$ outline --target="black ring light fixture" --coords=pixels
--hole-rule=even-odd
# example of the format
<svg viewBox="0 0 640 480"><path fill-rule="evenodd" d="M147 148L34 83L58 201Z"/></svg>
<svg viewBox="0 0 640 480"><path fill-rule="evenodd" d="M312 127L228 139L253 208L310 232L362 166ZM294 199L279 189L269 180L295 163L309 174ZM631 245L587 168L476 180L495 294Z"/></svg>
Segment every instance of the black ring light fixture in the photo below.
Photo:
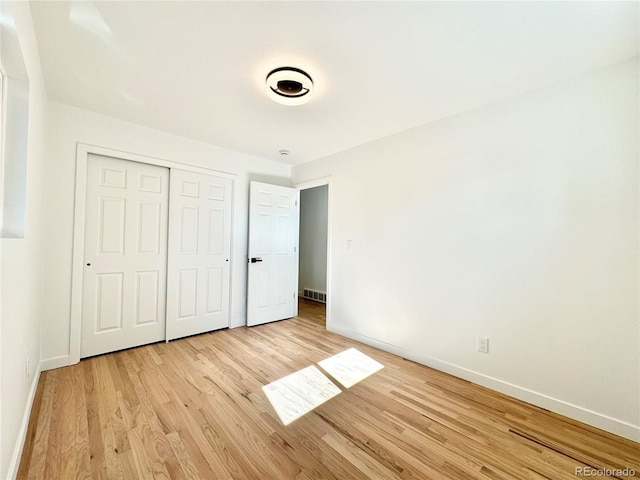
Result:
<svg viewBox="0 0 640 480"><path fill-rule="evenodd" d="M313 87L313 82L310 76L302 70L294 67L281 67L273 70L266 76L267 91L270 98L275 101L282 104L292 106L302 105L311 99Z"/></svg>

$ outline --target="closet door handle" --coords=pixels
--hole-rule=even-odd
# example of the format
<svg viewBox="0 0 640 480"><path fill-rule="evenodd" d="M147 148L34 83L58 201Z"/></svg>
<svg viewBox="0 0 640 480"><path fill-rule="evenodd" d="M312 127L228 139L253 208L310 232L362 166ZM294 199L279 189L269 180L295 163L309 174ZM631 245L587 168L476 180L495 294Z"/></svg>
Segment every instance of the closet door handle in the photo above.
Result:
<svg viewBox="0 0 640 480"><path fill-rule="evenodd" d="M262 262L263 260L259 257L252 257L250 261L252 263Z"/></svg>

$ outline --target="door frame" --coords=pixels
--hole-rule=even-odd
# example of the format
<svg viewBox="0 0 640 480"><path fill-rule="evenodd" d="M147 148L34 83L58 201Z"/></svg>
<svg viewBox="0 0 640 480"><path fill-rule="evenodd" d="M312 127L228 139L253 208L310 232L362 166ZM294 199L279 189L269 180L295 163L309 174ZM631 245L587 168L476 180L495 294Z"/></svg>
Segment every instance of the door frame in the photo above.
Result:
<svg viewBox="0 0 640 480"><path fill-rule="evenodd" d="M300 191L327 185L327 253L326 276L327 279L326 292L327 299L326 304L326 322L325 326L326 330L332 331L331 317L332 307L332 290L331 286L332 282L331 271L332 233L332 177L329 176L295 184L294 187Z"/></svg>
<svg viewBox="0 0 640 480"><path fill-rule="evenodd" d="M231 247L230 258L233 259L234 210L235 184L236 174L191 165L118 150L79 142L76 148L76 163L72 263L71 296L70 327L69 332L69 365L77 364L80 360L82 299L83 294L84 250L86 209L87 169L89 155L93 154L169 168L171 176L171 169L177 169L221 177L230 179L232 200L231 209ZM229 317L231 320L233 306L231 301L233 285L234 262L232 261L230 266L229 295Z"/></svg>

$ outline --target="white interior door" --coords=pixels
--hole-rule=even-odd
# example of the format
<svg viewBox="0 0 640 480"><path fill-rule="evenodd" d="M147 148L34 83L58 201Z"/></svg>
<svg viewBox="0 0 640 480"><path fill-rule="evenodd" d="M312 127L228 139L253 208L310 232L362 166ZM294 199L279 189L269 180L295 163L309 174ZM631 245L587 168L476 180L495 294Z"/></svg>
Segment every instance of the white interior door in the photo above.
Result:
<svg viewBox="0 0 640 480"><path fill-rule="evenodd" d="M171 175L169 224L169 263L167 292L167 340L178 338L227 327L229 326L229 298L230 272L232 183L229 179L173 169Z"/></svg>
<svg viewBox="0 0 640 480"><path fill-rule="evenodd" d="M97 155L90 155L88 160L81 333L81 358L159 341L165 339L165 307L167 252L167 227L169 172L166 168Z"/></svg>
<svg viewBox="0 0 640 480"><path fill-rule="evenodd" d="M256 182L250 182L248 291L247 312L247 325L252 326L296 316L298 309L297 299L298 281L299 193L296 189Z"/></svg>

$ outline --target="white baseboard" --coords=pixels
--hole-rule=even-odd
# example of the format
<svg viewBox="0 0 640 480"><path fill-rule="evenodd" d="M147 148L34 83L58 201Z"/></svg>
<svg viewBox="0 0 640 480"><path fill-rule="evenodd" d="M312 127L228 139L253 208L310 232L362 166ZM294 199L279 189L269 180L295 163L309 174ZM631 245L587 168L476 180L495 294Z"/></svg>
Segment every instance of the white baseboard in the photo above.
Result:
<svg viewBox="0 0 640 480"><path fill-rule="evenodd" d="M32 409L42 368L42 361L34 373L31 386L25 407L13 454L9 466L7 476L7 480L14 480L17 476L19 468L27 433L31 411Z"/></svg>
<svg viewBox="0 0 640 480"><path fill-rule="evenodd" d="M475 371L387 343L375 339L343 328L327 325L327 329L333 332L413 361L491 389L537 406L593 426L636 442L640 442L640 427L570 403Z"/></svg>
<svg viewBox="0 0 640 480"><path fill-rule="evenodd" d="M40 365L41 371L45 371L67 366L71 364L69 355L65 355L46 359L41 361Z"/></svg>

